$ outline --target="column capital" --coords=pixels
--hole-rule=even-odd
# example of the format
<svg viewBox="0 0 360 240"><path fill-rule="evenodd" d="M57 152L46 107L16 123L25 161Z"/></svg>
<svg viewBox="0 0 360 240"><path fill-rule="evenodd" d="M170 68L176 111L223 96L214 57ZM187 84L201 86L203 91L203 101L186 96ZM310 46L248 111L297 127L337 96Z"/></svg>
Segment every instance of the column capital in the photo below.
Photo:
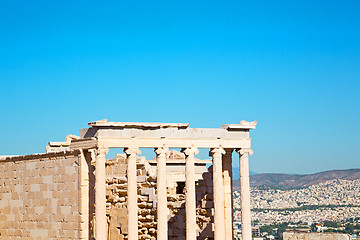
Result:
<svg viewBox="0 0 360 240"><path fill-rule="evenodd" d="M198 148L194 147L187 147L189 148L184 148L180 151L186 154L187 156L194 155L198 154L199 152Z"/></svg>
<svg viewBox="0 0 360 240"><path fill-rule="evenodd" d="M224 149L225 151L225 155L232 155L232 154L234 150L233 148L226 148Z"/></svg>
<svg viewBox="0 0 360 240"><path fill-rule="evenodd" d="M224 154L227 152L221 147L217 147L219 148L214 148L210 149L210 155L219 154Z"/></svg>
<svg viewBox="0 0 360 240"><path fill-rule="evenodd" d="M167 147L161 147L157 148L154 148L154 152L158 155L157 156L164 154L167 156L169 153L169 148Z"/></svg>
<svg viewBox="0 0 360 240"><path fill-rule="evenodd" d="M124 148L124 152L129 156L130 155L137 155L141 154L141 152L139 148L137 147L127 147L129 148Z"/></svg>
<svg viewBox="0 0 360 240"><path fill-rule="evenodd" d="M239 148L241 149L236 149L236 150L239 154L240 155L248 154L251 155L253 154L253 150L249 148Z"/></svg>
<svg viewBox="0 0 360 240"><path fill-rule="evenodd" d="M109 148L101 147L99 149L98 147L95 151L96 155L103 154L107 154L109 150Z"/></svg>

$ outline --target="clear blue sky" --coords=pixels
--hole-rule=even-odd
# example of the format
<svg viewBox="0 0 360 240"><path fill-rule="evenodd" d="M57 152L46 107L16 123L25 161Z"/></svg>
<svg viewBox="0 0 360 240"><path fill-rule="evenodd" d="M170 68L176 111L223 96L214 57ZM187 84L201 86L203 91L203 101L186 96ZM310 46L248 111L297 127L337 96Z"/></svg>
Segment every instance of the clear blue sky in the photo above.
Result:
<svg viewBox="0 0 360 240"><path fill-rule="evenodd" d="M111 121L138 121L187 122L192 127L218 127L226 123L237 123L241 120L259 120L258 127L252 133L254 154L251 158L250 168L257 172L311 173L324 170L337 169L360 168L360 0L348 1L174 1L133 1L129 4L118 1L0 1L0 43L1 119L0 154L28 154L43 151L48 141L63 141L66 134L78 134L78 129L87 127L87 122L107 118Z"/></svg>

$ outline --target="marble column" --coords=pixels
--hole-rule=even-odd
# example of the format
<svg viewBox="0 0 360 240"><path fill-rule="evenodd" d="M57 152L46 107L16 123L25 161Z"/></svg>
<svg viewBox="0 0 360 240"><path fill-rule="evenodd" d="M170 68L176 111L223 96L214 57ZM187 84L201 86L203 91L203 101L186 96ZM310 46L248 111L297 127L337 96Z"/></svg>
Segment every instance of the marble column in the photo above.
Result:
<svg viewBox="0 0 360 240"><path fill-rule="evenodd" d="M225 152L223 148L219 148L211 149L211 153L213 160L213 190L214 212L214 239L219 240L224 239L224 234L225 230L224 225L224 193L223 188L222 165L222 156Z"/></svg>
<svg viewBox="0 0 360 240"><path fill-rule="evenodd" d="M242 240L252 240L251 217L250 194L249 168L249 154L252 155L253 151L249 148L243 148L237 151L239 154L240 178L240 183L241 215L241 224L242 236Z"/></svg>
<svg viewBox="0 0 360 240"><path fill-rule="evenodd" d="M155 148L155 152L157 155L157 240L168 240L168 226L167 221L168 215L167 202L167 198L166 165L166 160L169 150L167 147Z"/></svg>
<svg viewBox="0 0 360 240"><path fill-rule="evenodd" d="M137 155L142 153L137 147L132 147L130 148L125 148L124 151L127 155L127 188L128 186L127 193L128 197L127 201L128 219L128 240L138 240L138 205L137 200L138 202L137 189Z"/></svg>
<svg viewBox="0 0 360 240"><path fill-rule="evenodd" d="M105 174L106 176L105 167L105 156L108 152L108 148L98 148L95 152L96 156L95 165L95 239L98 240L107 239L107 226L106 205L106 189Z"/></svg>
<svg viewBox="0 0 360 240"><path fill-rule="evenodd" d="M198 149L194 147L189 148L181 150L185 153L186 157L185 162L186 160L185 169L185 182L186 190L185 197L186 203L185 201L186 219L186 240L196 240L196 231L197 227L196 220L196 205L195 182L195 155L199 153Z"/></svg>
<svg viewBox="0 0 360 240"><path fill-rule="evenodd" d="M80 203L80 220L81 230L80 234L79 239L84 240L88 240L90 235L89 230L89 208L90 204L89 199L89 168L88 161L91 162L91 157L89 160L89 155L85 153L83 149L80 149L80 190L81 194ZM86 155L88 156L86 160Z"/></svg>
<svg viewBox="0 0 360 240"><path fill-rule="evenodd" d="M232 240L233 238L233 198L232 194L233 190L232 185L232 155L233 149L225 149L226 153L223 156L222 167L223 165L223 171L224 193L224 197L225 219L225 240Z"/></svg>

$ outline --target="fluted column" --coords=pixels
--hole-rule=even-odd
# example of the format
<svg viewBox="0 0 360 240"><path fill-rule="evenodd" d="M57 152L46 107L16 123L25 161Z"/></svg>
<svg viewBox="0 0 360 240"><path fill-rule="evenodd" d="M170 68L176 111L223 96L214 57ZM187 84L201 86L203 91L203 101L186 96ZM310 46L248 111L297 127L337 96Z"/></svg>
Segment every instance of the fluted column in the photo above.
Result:
<svg viewBox="0 0 360 240"><path fill-rule="evenodd" d="M127 191L128 197L127 201L128 217L128 240L138 240L138 214L137 191L137 166L136 162L138 154L142 154L138 147L125 148L124 151L127 155L127 185L128 189Z"/></svg>
<svg viewBox="0 0 360 240"><path fill-rule="evenodd" d="M197 230L196 221L196 205L195 182L195 168L194 164L195 160L195 155L199 153L198 149L194 147L189 148L181 150L185 153L186 157L185 162L186 160L185 171L185 179L186 193L185 197L186 203L185 201L186 219L186 240L196 240L196 228Z"/></svg>
<svg viewBox="0 0 360 240"><path fill-rule="evenodd" d="M81 230L80 234L79 239L84 240L88 240L89 238L89 168L88 161L91 162L91 159L86 159L86 154L83 149L80 149L80 190L81 194L80 203L80 215L81 221L80 219Z"/></svg>
<svg viewBox="0 0 360 240"><path fill-rule="evenodd" d="M167 147L155 148L155 152L157 155L157 240L167 240L168 238L167 211L168 213L167 205L166 172L166 160L169 150Z"/></svg>
<svg viewBox="0 0 360 240"><path fill-rule="evenodd" d="M105 174L106 176L105 169L105 156L108 152L108 148L99 148L93 153L96 154L95 162L95 239L98 240L107 239L107 227L106 206L106 189Z"/></svg>
<svg viewBox="0 0 360 240"><path fill-rule="evenodd" d="M251 215L250 196L250 192L249 169L249 154L252 155L253 151L249 148L243 148L237 151L239 154L240 179L240 189L241 197L240 195L241 203L241 224L242 236L242 240L252 240L251 219Z"/></svg>
<svg viewBox="0 0 360 240"><path fill-rule="evenodd" d="M226 153L223 156L222 167L223 165L223 170L224 192L224 197L225 219L225 240L232 240L233 238L233 199L232 194L233 190L232 185L232 155L233 149L225 149Z"/></svg>
<svg viewBox="0 0 360 240"><path fill-rule="evenodd" d="M219 147L221 148L216 148L211 150L211 154L213 159L213 185L214 217L214 239L219 240L224 239L224 234L225 230L224 225L224 193L223 188L222 165L222 156L225 152L223 148Z"/></svg>

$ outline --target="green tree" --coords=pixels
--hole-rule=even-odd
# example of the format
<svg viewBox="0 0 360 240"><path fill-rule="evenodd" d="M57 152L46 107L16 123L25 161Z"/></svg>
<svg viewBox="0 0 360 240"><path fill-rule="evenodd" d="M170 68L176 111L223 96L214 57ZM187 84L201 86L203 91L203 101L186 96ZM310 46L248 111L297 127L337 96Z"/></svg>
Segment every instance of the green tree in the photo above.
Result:
<svg viewBox="0 0 360 240"><path fill-rule="evenodd" d="M317 223L312 223L311 226L311 230L312 232L316 232L317 231L316 224Z"/></svg>
<svg viewBox="0 0 360 240"><path fill-rule="evenodd" d="M348 224L345 228L346 233L353 234L354 232L354 225L352 224Z"/></svg>
<svg viewBox="0 0 360 240"><path fill-rule="evenodd" d="M333 221L329 221L325 220L323 223L323 226L328 227L334 228L338 228L339 226L339 224L338 223Z"/></svg>

